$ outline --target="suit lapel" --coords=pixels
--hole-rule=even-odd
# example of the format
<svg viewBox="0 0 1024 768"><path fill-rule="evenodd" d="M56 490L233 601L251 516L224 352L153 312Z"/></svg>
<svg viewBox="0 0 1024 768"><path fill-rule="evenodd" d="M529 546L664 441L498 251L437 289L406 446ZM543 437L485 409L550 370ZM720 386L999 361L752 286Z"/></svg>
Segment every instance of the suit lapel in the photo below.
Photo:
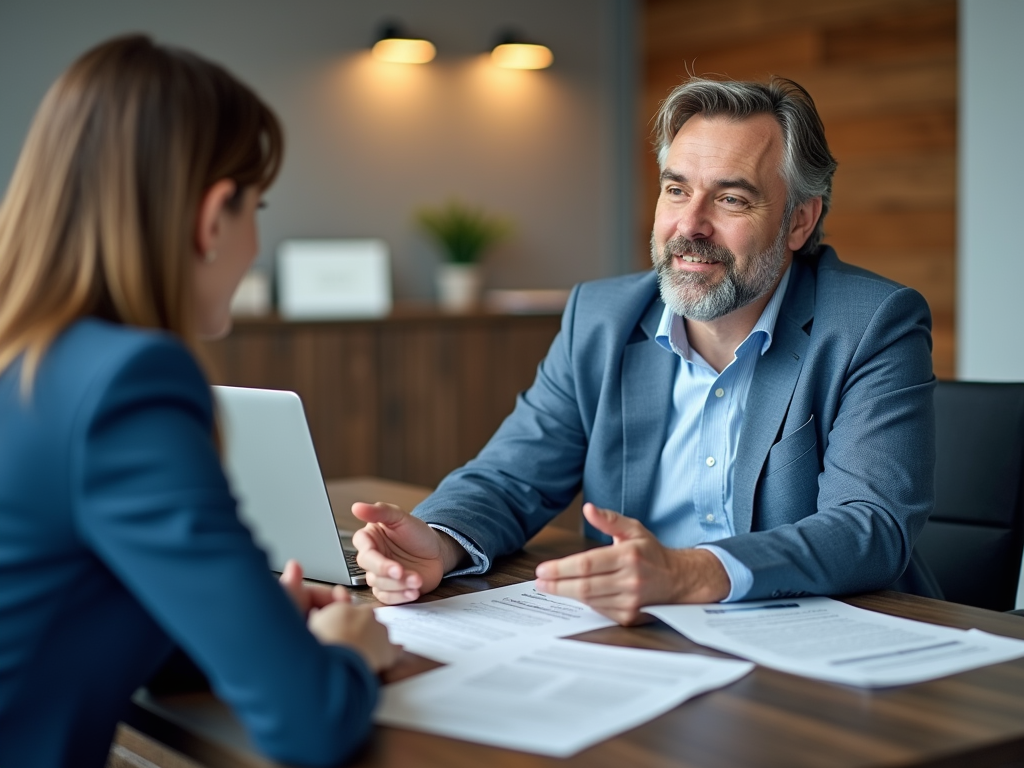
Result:
<svg viewBox="0 0 1024 768"><path fill-rule="evenodd" d="M623 354L622 385L621 389L623 420L623 482L622 513L645 520L649 511L655 473L658 467L670 410L672 393L678 362L677 356L660 347L654 338L665 305L659 300L655 300L640 322L640 332L626 346Z"/></svg>
<svg viewBox="0 0 1024 768"><path fill-rule="evenodd" d="M751 531L754 496L758 479L770 449L775 442L788 410L809 342L809 336L805 328L813 317L815 278L812 270L794 263L789 286L777 319L770 348L757 363L747 400L734 470L733 519L736 534L742 534Z"/></svg>

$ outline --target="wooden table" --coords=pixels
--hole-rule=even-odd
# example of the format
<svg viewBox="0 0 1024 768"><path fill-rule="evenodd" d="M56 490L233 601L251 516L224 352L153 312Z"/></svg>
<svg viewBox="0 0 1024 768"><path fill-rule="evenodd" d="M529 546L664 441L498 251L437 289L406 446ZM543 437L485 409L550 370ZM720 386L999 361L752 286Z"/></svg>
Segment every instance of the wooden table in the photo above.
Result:
<svg viewBox="0 0 1024 768"><path fill-rule="evenodd" d="M737 683L685 703L663 716L563 761L388 727L378 727L351 765L368 768L388 766L509 767L564 766L621 768L625 766L734 768L745 766L796 768L803 766L975 766L1024 767L1024 663L1023 659L920 684L875 691L809 680L760 667ZM275 766L255 753L243 729L226 707L206 693L155 698L139 694L126 721L132 728L204 764L211 766ZM959 628L975 628L1024 639L1024 618L889 592L881 592L845 599L858 607ZM568 530L547 527L518 554L498 561L491 575L447 580L428 600L530 580L536 563L594 546ZM661 622L635 628L612 627L579 635L577 639L610 644L724 656L689 641ZM327 484L340 523L352 522L347 512L352 500L389 500L411 508L426 491L416 487L362 479ZM438 665L410 655L390 677L397 679ZM359 601L375 602L367 590L355 594Z"/></svg>

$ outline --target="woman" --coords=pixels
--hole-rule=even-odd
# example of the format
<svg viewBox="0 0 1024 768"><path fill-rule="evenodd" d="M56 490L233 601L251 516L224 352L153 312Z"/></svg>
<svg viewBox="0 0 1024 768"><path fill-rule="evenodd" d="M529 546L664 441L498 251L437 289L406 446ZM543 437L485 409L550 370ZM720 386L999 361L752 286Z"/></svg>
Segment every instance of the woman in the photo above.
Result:
<svg viewBox="0 0 1024 768"><path fill-rule="evenodd" d="M368 609L348 605L342 590L303 588L299 569L290 565L279 586L238 518L219 460L209 387L193 357L197 338L222 336L230 326L229 298L257 252L255 211L279 167L283 141L276 117L252 92L215 64L137 36L112 40L83 55L50 89L35 119L0 211L0 766L103 766L115 726L130 697L177 644L205 671L216 693L233 707L258 745L273 759L305 764L333 764L347 756L367 733L377 690L376 672L394 662L397 651Z"/></svg>

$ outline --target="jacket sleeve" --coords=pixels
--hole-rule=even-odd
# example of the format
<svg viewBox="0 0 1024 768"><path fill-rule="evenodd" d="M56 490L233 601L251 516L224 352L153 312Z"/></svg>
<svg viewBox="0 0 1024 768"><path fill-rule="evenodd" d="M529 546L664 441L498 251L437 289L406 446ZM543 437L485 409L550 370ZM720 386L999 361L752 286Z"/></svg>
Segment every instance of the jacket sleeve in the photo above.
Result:
<svg viewBox="0 0 1024 768"><path fill-rule="evenodd" d="M890 293L874 310L840 370L834 371L833 395L838 407L823 408L801 427L772 447L758 485L761 515L777 517L761 521L762 530L715 542L750 568L755 580L745 600L806 594L848 594L887 587L901 575L910 561L914 540L932 511L934 491L934 421L929 310L919 293L903 287ZM824 411L831 415L817 424Z"/></svg>
<svg viewBox="0 0 1024 768"><path fill-rule="evenodd" d="M488 567L492 558L515 551L571 502L580 487L589 436L581 417L571 361L575 314L579 295L579 285L572 291L563 315L562 325L530 388L518 396L515 407L477 457L447 476L432 495L414 510L414 514L429 523L451 528L472 541L484 555Z"/></svg>
<svg viewBox="0 0 1024 768"><path fill-rule="evenodd" d="M162 339L139 345L93 385L76 419L72 465L77 490L76 523L84 540L152 616L207 674L216 693L232 706L259 747L276 760L312 765L329 765L345 759L367 735L377 692L377 680L354 650L322 645L309 633L301 616L270 572L266 559L238 518L212 437L212 403L208 386L190 355L175 340Z"/></svg>

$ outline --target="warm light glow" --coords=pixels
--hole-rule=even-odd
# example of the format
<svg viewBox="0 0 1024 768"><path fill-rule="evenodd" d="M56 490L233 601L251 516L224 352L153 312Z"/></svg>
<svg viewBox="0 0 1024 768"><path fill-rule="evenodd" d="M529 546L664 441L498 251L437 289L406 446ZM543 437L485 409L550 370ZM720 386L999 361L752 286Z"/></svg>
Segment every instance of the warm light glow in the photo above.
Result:
<svg viewBox="0 0 1024 768"><path fill-rule="evenodd" d="M396 63L417 64L427 63L434 59L436 52L435 46L431 42L421 39L395 38L386 38L377 42L372 49L373 56L378 60Z"/></svg>
<svg viewBox="0 0 1024 768"><path fill-rule="evenodd" d="M499 67L511 69L543 69L549 67L553 61L553 55L550 49L543 45L516 43L509 43L496 46L492 52L492 62Z"/></svg>

